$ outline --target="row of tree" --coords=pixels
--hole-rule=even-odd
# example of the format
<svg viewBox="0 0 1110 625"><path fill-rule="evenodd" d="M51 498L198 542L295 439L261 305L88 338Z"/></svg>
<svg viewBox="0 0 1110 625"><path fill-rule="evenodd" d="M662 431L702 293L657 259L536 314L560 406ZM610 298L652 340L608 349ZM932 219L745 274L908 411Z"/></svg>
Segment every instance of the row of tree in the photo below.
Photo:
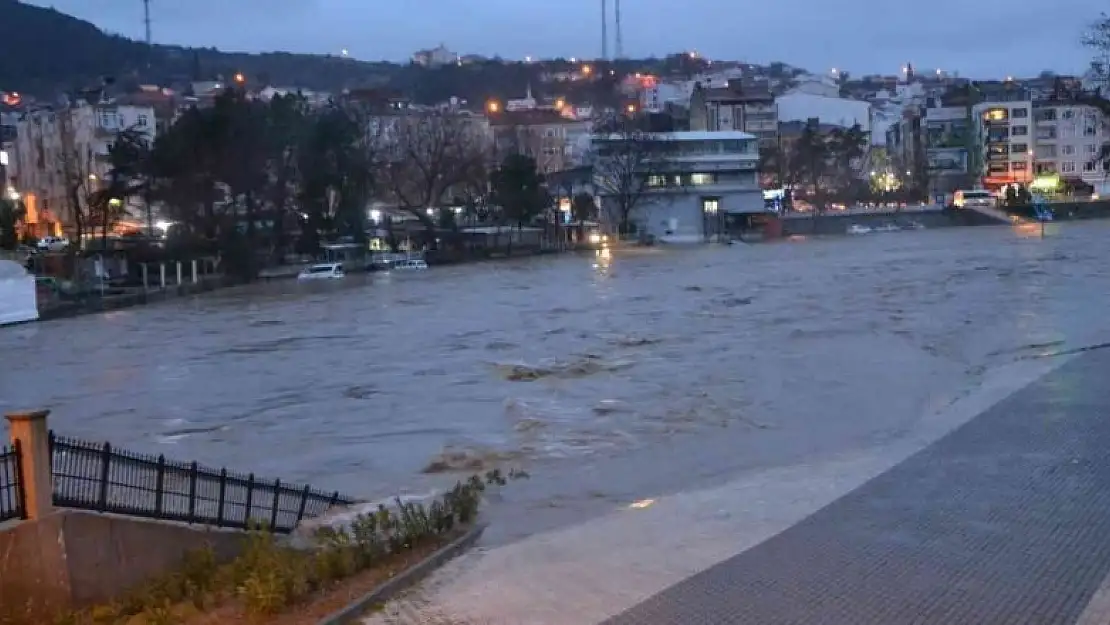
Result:
<svg viewBox="0 0 1110 625"><path fill-rule="evenodd" d="M870 199L873 194L868 181L859 176L861 162L868 151L869 137L858 124L848 128L834 128L824 132L812 124L806 124L798 136L761 151L761 172L772 181L772 186L794 188L797 196L806 196L815 208L815 214L823 213L830 203L853 203Z"/></svg>
<svg viewBox="0 0 1110 625"><path fill-rule="evenodd" d="M334 101L322 107L311 106L300 96L275 97L268 102L249 98L234 89L220 96L211 107L188 109L149 146L137 129L122 130L110 151L110 174L96 185L83 185L84 176L75 175L72 201L78 237L122 219L126 205L159 206L161 215L175 224L171 232L175 243L199 252L220 253L247 272L258 263L292 252L315 254L324 241L337 238L364 244L369 226L367 209L376 199L422 222L427 245L435 246L437 228L455 228L458 214L475 223L525 225L543 214L552 204L533 158L515 153L498 160L478 118L451 111L383 115L357 103ZM387 215L380 226L392 226Z"/></svg>

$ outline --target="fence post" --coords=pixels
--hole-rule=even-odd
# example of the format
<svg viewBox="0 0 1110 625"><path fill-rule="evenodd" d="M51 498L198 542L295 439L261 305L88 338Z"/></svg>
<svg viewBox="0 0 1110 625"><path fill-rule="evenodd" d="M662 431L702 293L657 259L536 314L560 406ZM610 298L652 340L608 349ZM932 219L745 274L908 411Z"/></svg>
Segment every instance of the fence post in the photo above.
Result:
<svg viewBox="0 0 1110 625"><path fill-rule="evenodd" d="M155 512L160 518L163 511L163 498L165 486L165 455L159 455L157 463L156 483L155 494L156 498L155 507Z"/></svg>
<svg viewBox="0 0 1110 625"><path fill-rule="evenodd" d="M32 520L44 517L53 511L53 484L51 466L51 455L47 422L49 410L6 413L5 417L9 423L10 441L20 449L21 479L25 506L24 512L27 519Z"/></svg>
<svg viewBox="0 0 1110 625"><path fill-rule="evenodd" d="M196 499L197 491L198 469L198 463L195 461L191 463L189 479L189 523L195 522L196 518Z"/></svg>
<svg viewBox="0 0 1110 625"><path fill-rule="evenodd" d="M224 525L224 513L227 482L227 472L226 467L220 470L217 506L217 511L216 526L221 527Z"/></svg>
<svg viewBox="0 0 1110 625"><path fill-rule="evenodd" d="M252 508L252 498L254 487L255 477L252 472L248 477L246 488L246 497L244 515L244 526L249 530Z"/></svg>
<svg viewBox="0 0 1110 625"><path fill-rule="evenodd" d="M303 520L306 509L307 503L310 493L310 486L306 485L302 494L297 516L294 526L299 525L302 520Z"/></svg>
<svg viewBox="0 0 1110 625"><path fill-rule="evenodd" d="M280 500L280 496L282 489L280 478L274 482L274 496L272 506L270 524L270 531L277 531L277 522Z"/></svg>
<svg viewBox="0 0 1110 625"><path fill-rule="evenodd" d="M110 480L110 471L112 452L112 448L109 442L105 442L102 448L101 459L100 491L98 497L98 511L105 511L108 504L108 500Z"/></svg>

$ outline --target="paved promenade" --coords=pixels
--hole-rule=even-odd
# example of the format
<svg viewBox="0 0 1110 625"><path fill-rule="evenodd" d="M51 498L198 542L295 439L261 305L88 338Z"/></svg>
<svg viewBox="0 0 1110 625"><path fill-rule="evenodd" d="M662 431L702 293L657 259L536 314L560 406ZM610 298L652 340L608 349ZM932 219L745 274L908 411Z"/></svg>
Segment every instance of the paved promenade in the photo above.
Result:
<svg viewBox="0 0 1110 625"><path fill-rule="evenodd" d="M1110 624L1110 619L1110 500L1110 394L1104 381L1110 368L1110 350L1098 350L1075 357L1018 361L988 380L979 393L924 421L894 443L813 465L779 468L747 476L716 489L670 496L615 512L604 518L465 557L448 566L425 585L366 623L466 625L649 625L788 624L875 625L976 623L980 624Z"/></svg>

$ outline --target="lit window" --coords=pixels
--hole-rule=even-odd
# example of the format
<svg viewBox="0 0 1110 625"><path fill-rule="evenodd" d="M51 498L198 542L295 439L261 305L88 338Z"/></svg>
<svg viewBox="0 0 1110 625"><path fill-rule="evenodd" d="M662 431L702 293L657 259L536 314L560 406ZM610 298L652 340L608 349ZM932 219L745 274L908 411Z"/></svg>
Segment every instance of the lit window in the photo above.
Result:
<svg viewBox="0 0 1110 625"><path fill-rule="evenodd" d="M712 174L704 173L693 173L691 177L690 181L692 185L704 185L713 184L714 180Z"/></svg>
<svg viewBox="0 0 1110 625"><path fill-rule="evenodd" d="M714 198L707 198L702 200L703 213L708 214L716 214L719 209L719 201Z"/></svg>

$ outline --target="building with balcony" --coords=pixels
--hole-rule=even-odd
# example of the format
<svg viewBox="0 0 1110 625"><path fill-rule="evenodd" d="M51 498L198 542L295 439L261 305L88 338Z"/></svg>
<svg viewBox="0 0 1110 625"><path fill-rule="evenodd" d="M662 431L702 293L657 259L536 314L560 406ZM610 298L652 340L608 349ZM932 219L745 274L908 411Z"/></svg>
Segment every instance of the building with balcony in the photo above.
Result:
<svg viewBox="0 0 1110 625"><path fill-rule="evenodd" d="M511 153L525 154L535 159L538 170L545 174L560 171L581 165L585 160L590 147L591 121L571 119L554 110L535 109L520 111L503 111L490 114L489 121L499 158Z"/></svg>
<svg viewBox="0 0 1110 625"><path fill-rule="evenodd" d="M690 131L738 131L754 135L764 145L774 145L777 141L779 112L775 97L768 91L758 91L750 89L742 89L739 81L731 80L728 87L707 88L696 84L690 97Z"/></svg>
<svg viewBox="0 0 1110 625"><path fill-rule="evenodd" d="M1101 111L1094 106L1063 100L1042 100L1033 104L1033 172L1035 176L1058 174L1062 178L1077 178L1091 184L1100 183L1105 179L1105 173L1098 159L1102 145L1110 141L1110 129Z"/></svg>
<svg viewBox="0 0 1110 625"><path fill-rule="evenodd" d="M610 230L615 230L621 219L621 202L628 197L636 197L628 218L637 234L666 242L687 243L704 241L730 234L762 228L768 220L777 221L777 216L766 208L759 184L759 165L758 138L753 134L737 131L686 131L629 136L624 134L598 135L593 139L597 156L594 166L594 186L599 198L603 220ZM639 141L639 146L629 148L628 141Z"/></svg>
<svg viewBox="0 0 1110 625"><path fill-rule="evenodd" d="M971 121L973 125L974 139L972 149L976 151L974 162L980 163L979 172L983 186L995 191L1008 184L1027 184L1034 179L1034 149L1038 136L1033 131L1033 100L1027 99L1005 101L988 101L975 104L971 109Z"/></svg>
<svg viewBox="0 0 1110 625"><path fill-rule="evenodd" d="M72 204L75 190L82 214L87 214L86 199L106 183L111 169L110 149L121 132L130 130L140 133L152 144L156 134L156 115L153 107L105 103L30 110L22 114L17 124L14 151L18 177L13 181L27 208L27 225L35 236L73 232L76 216ZM139 199L133 199L123 206L127 215L119 225L125 228L142 226L144 208Z"/></svg>

